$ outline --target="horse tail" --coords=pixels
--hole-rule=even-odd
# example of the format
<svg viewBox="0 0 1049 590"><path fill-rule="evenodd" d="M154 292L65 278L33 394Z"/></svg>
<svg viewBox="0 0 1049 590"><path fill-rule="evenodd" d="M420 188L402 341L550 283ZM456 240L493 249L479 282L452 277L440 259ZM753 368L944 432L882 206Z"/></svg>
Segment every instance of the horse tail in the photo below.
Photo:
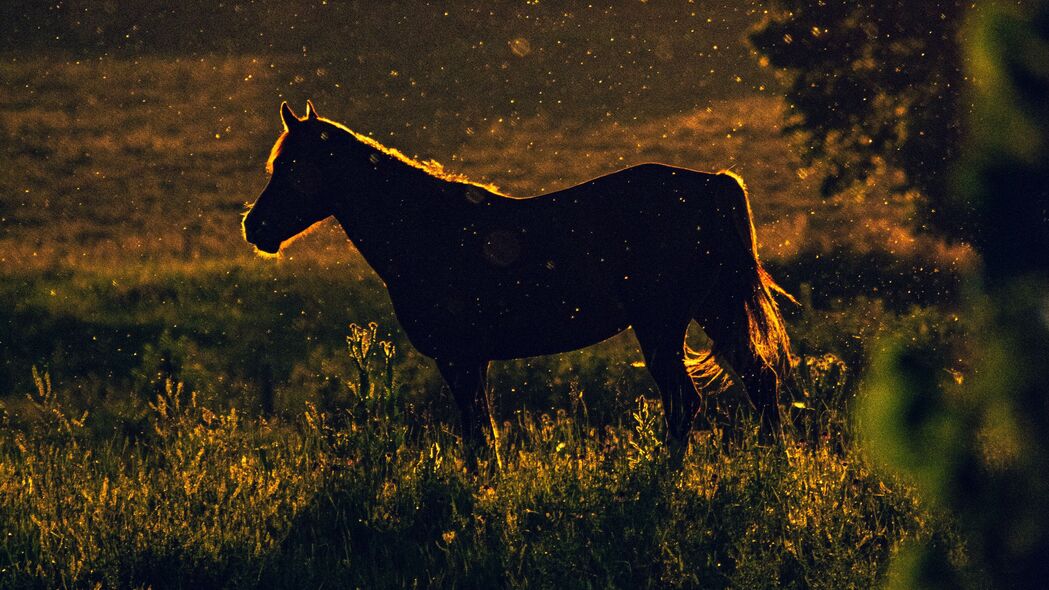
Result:
<svg viewBox="0 0 1049 590"><path fill-rule="evenodd" d="M711 300L718 309L709 310L716 318L704 327L714 340L716 354L739 360L742 355L758 361L766 368L773 371L777 382L788 375L793 363L790 342L782 315L774 297L777 293L797 305L796 300L775 282L760 262L755 229L746 187L741 177L729 171L723 171L714 177L715 187L715 204L722 230L718 232L721 252L719 280L713 288L720 295Z"/></svg>

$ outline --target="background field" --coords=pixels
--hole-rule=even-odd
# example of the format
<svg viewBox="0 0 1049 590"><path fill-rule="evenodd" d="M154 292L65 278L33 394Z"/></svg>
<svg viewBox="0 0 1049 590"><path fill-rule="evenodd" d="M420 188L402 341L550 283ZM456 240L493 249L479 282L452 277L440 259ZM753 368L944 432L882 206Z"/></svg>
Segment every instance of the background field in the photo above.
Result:
<svg viewBox="0 0 1049 590"><path fill-rule="evenodd" d="M892 194L893 174L829 200L818 195L821 168L800 165L800 145L780 133L788 112L774 72L762 67L741 37L761 17L760 5L554 9L528 5L498 11L392 3L383 13L356 3L324 8L216 7L205 23L188 8L139 15L132 6L74 6L65 13L24 11L4 38L0 82L0 409L6 421L0 472L4 524L17 533L0 546L2 585L101 582L112 586L295 583L297 575L361 584L491 583L541 586L569 575L594 585L653 584L756 587L747 580L824 587L864 586L883 574L887 556L904 539L944 531L903 485L876 474L856 451L847 416L867 354L880 336L904 328L916 338L949 343L963 328L952 310L960 269L971 263L970 252L921 235L912 222L918 196ZM787 313L806 378L790 391L801 429L785 444L767 447L745 437L727 451L701 434L683 472L675 474L659 451L660 406L629 333L579 353L499 364L494 381L498 420L507 422L507 468L465 473L453 433L457 419L432 364L409 349L379 281L332 222L293 244L276 260L256 258L239 234L240 215L265 184L264 160L280 129L277 107L284 98L301 110L307 97L327 116L390 145L521 196L548 192L633 163L656 161L708 170L733 168L750 186L763 255L777 278L804 303ZM350 323L374 323L396 345L395 382L364 392L346 343ZM400 573L380 567L401 546L411 546ZM779 493L797 494L770 516L761 511Z"/></svg>

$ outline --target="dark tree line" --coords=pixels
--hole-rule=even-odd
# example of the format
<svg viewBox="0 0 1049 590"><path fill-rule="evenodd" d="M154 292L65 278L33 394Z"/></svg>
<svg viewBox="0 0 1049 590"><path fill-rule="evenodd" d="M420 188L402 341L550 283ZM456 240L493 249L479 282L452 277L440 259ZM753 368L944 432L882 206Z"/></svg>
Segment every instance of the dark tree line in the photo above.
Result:
<svg viewBox="0 0 1049 590"><path fill-rule="evenodd" d="M1049 70L1049 0L986 3L970 10L955 2L850 2L827 0L780 0L779 10L752 39L774 64L795 74L789 97L795 108L794 128L811 141L813 159L828 161L833 172L824 190L831 193L867 177L880 159L906 172L906 185L926 193L934 226L949 236L969 239L981 256L981 265L971 276L961 311L973 328L968 346L971 369L960 383L947 378L933 351L920 349L903 333L875 358L865 389L862 417L867 445L887 465L909 475L930 503L952 512L966 541L966 555L947 555L934 540L905 549L889 577L892 588L1041 588L1049 578L1049 381Z"/></svg>
<svg viewBox="0 0 1049 590"><path fill-rule="evenodd" d="M965 74L961 64L960 31L970 3L953 0L869 0L857 2L837 0L776 0L768 18L751 36L751 41L772 66L786 70L792 79L786 95L792 111L787 131L801 133L806 143L808 163L819 161L829 168L822 190L828 197L868 178L882 163L906 173L905 182L898 189L915 188L928 198L926 225L952 238L969 238L966 212L952 201L949 172L957 158L963 129Z"/></svg>

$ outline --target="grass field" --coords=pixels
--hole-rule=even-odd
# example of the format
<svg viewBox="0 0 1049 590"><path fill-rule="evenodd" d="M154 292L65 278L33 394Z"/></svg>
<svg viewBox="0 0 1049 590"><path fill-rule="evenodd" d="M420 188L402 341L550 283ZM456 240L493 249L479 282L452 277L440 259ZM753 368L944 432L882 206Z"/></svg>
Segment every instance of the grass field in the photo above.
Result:
<svg viewBox="0 0 1049 590"><path fill-rule="evenodd" d="M842 435L823 438L793 432L776 446L761 445L749 434L727 446L708 434L698 434L683 465L675 466L662 448L659 406L639 396L619 425L599 427L588 414L585 395L573 399L572 409L549 413L520 412L503 425L500 451L506 463L498 469L491 452L483 453L477 472L467 471L457 441L440 422L421 418L396 379L383 369L390 360L378 345L358 357L371 379L366 389L359 378L348 383L338 411L321 411L312 405L293 420L256 420L231 410L213 411L199 398L169 381L149 406L142 434L100 442L86 433L82 418L65 410L44 378L31 402L40 419L31 427L0 437L2 508L6 536L0 546L3 573L11 586L298 587L733 587L865 588L883 576L887 558L907 539L950 536L903 484L878 474ZM841 366L828 358L802 368L814 393L841 395ZM825 410L816 417L822 427L841 427L841 417Z"/></svg>
<svg viewBox="0 0 1049 590"><path fill-rule="evenodd" d="M214 56L69 60L9 55L0 66L0 129L4 137L0 175L0 528L0 587L278 587L345 585L355 587L869 587L884 578L888 557L909 539L934 537L956 544L949 523L922 504L908 486L874 470L858 449L850 410L868 354L883 335L901 332L936 343L952 343L965 328L950 306L969 253L915 234L911 221L915 197L890 195L879 181L829 200L818 196L819 167L801 168L794 143L780 135L785 107L772 92L712 98L706 106L655 110L648 117L460 116L422 113L411 101L354 98L316 68L305 78L272 67L278 56ZM804 306L787 312L802 368L789 400L798 426L781 443L761 444L746 430L729 443L702 431L679 469L661 448L661 407L628 333L579 353L500 364L493 375L504 467L485 454L477 474L464 469L455 414L433 366L406 345L380 283L332 223L295 242L278 260L258 259L240 237L239 216L265 183L263 162L279 130L278 95L314 100L322 113L401 149L522 196L550 191L616 168L651 160L703 169L733 168L749 182L765 260ZM348 354L349 325L373 322L397 350L387 359L376 346L365 360ZM373 385L361 388L361 365Z"/></svg>

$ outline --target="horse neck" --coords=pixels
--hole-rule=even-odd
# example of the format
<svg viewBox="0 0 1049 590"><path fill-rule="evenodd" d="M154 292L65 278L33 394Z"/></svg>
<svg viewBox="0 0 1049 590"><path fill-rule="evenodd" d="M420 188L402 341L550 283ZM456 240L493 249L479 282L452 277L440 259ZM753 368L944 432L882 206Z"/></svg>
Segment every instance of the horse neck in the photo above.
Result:
<svg viewBox="0 0 1049 590"><path fill-rule="evenodd" d="M399 253L408 236L418 236L434 223L438 215L446 218L452 208L448 207L449 195L455 192L455 184L435 177L378 150L363 159L366 165L360 166L360 154L347 155L348 161L341 168L352 172L344 175L337 192L334 215L350 239L369 264L384 278L396 270L400 258Z"/></svg>

